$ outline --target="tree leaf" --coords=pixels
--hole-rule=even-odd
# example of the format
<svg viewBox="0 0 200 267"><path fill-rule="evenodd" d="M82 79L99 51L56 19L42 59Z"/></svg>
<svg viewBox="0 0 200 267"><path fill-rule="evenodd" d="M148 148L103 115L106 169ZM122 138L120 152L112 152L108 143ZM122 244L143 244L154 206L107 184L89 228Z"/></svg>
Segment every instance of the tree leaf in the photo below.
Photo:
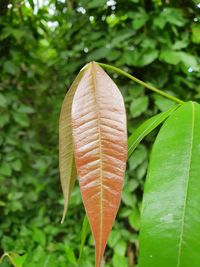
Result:
<svg viewBox="0 0 200 267"><path fill-rule="evenodd" d="M86 214L85 214L82 226L81 233L81 241L79 253L79 258L78 260L79 264L82 256L82 254L85 243L86 238L89 232L90 232L89 223L88 219Z"/></svg>
<svg viewBox="0 0 200 267"><path fill-rule="evenodd" d="M136 30L137 30L144 26L149 18L148 14L146 12L143 8L141 8L136 12L134 12L134 17L132 23L133 29Z"/></svg>
<svg viewBox="0 0 200 267"><path fill-rule="evenodd" d="M130 171L134 170L135 169L144 162L147 158L147 148L145 146L141 145L138 146L138 147L133 153L130 157L128 161L129 163L129 167Z"/></svg>
<svg viewBox="0 0 200 267"><path fill-rule="evenodd" d="M130 112L133 118L140 116L141 114L147 110L148 104L149 102L148 97L144 96L137 98L133 100L130 106Z"/></svg>
<svg viewBox="0 0 200 267"><path fill-rule="evenodd" d="M160 60L161 60L169 64L173 64L174 65L178 64L181 60L180 52L168 50L162 50L160 54L160 58L159 56Z"/></svg>
<svg viewBox="0 0 200 267"><path fill-rule="evenodd" d="M155 94L153 95L155 106L158 107L159 110L163 112L167 111L170 107L174 106L174 102L173 101L163 97L157 94Z"/></svg>
<svg viewBox="0 0 200 267"><path fill-rule="evenodd" d="M32 9L34 9L34 1L32 0L28 0L29 3Z"/></svg>
<svg viewBox="0 0 200 267"><path fill-rule="evenodd" d="M2 162L4 163L1 163L0 170L0 175L11 176L12 172L12 169L10 164L6 162Z"/></svg>
<svg viewBox="0 0 200 267"><path fill-rule="evenodd" d="M138 66L142 67L150 64L157 59L159 54L157 50L149 48L145 48L147 49L144 49L141 53L138 58L137 66Z"/></svg>
<svg viewBox="0 0 200 267"><path fill-rule="evenodd" d="M175 106L164 112L163 112L154 116L143 123L135 130L129 138L128 141L128 157L130 157L133 152L142 139L152 131L166 119L172 113L177 109L177 106Z"/></svg>
<svg viewBox="0 0 200 267"><path fill-rule="evenodd" d="M7 257L14 267L22 267L24 266L24 262L25 262L28 255L26 254L25 254L21 256L13 252L8 252L10 253L5 252L7 253L4 253L0 259L0 265L3 261L3 259Z"/></svg>
<svg viewBox="0 0 200 267"><path fill-rule="evenodd" d="M111 49L106 47L102 47L97 49L96 49L89 54L87 58L88 61L93 60L91 59L95 60L99 60L103 58L106 58L107 56L111 51Z"/></svg>
<svg viewBox="0 0 200 267"><path fill-rule="evenodd" d="M198 63L196 57L191 54L184 52L180 52L180 55L182 63L188 68L191 67L193 70L198 71L199 69Z"/></svg>
<svg viewBox="0 0 200 267"><path fill-rule="evenodd" d="M106 4L106 0L94 0L92 1L87 1L89 2L88 5L89 8L97 8L102 7Z"/></svg>
<svg viewBox="0 0 200 267"><path fill-rule="evenodd" d="M193 24L191 28L192 30L192 42L196 44L199 44L200 42L200 25L198 24Z"/></svg>
<svg viewBox="0 0 200 267"><path fill-rule="evenodd" d="M15 76L18 70L17 66L11 61L6 61L3 66L3 68L5 72L14 76Z"/></svg>
<svg viewBox="0 0 200 267"><path fill-rule="evenodd" d="M130 224L133 229L138 230L140 225L140 214L137 208L135 207L134 207L131 212L129 216L128 217L129 224Z"/></svg>
<svg viewBox="0 0 200 267"><path fill-rule="evenodd" d="M64 206L63 215L61 223L63 223L67 210L69 201L74 184L75 179L76 175L76 171L74 157L72 137L71 120L71 115L72 101L78 85L84 73L85 69L83 69L78 75L71 86L64 99L61 110L59 122L59 163L61 183L63 193L64 197Z"/></svg>
<svg viewBox="0 0 200 267"><path fill-rule="evenodd" d="M7 100L5 96L1 93L0 94L0 107L4 108L7 107Z"/></svg>
<svg viewBox="0 0 200 267"><path fill-rule="evenodd" d="M120 202L124 175L126 164L127 145L126 114L123 99L117 87L111 79L97 63L91 62L84 74L75 93L72 106L72 129L74 145L74 149L76 164L80 187L84 204L95 241L96 255L96 267L100 266L109 234L113 225Z"/></svg>
<svg viewBox="0 0 200 267"><path fill-rule="evenodd" d="M144 267L191 267L199 267L200 259L199 249L200 245L200 181L199 177L200 169L199 158L200 160L200 105L193 102L188 102L175 111L164 124L156 139L152 152L144 193L141 219L140 244L140 251L139 266Z"/></svg>

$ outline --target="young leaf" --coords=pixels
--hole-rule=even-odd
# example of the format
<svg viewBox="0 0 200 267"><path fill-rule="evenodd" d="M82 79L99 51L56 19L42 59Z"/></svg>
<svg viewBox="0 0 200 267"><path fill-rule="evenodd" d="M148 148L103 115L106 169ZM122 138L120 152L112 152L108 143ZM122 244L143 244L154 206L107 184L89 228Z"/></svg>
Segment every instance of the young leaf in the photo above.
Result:
<svg viewBox="0 0 200 267"><path fill-rule="evenodd" d="M128 158L130 157L135 149L144 137L150 133L152 131L159 125L169 116L177 109L177 106L171 107L168 111L158 114L144 122L141 126L139 126L129 138L128 141ZM79 261L80 261L82 254L83 249L85 242L86 236L89 230L88 231L89 228L87 216L85 214L85 216L82 228L81 241L79 256Z"/></svg>
<svg viewBox="0 0 200 267"><path fill-rule="evenodd" d="M95 242L96 254L96 267L100 266L109 234L113 225L120 202L124 174L126 165L127 143L126 116L123 99L117 87L107 74L103 70L100 66L92 61L85 72L78 86L73 100L72 109L72 129L76 164L80 187L84 204L91 227Z"/></svg>
<svg viewBox="0 0 200 267"><path fill-rule="evenodd" d="M133 152L142 139L152 131L159 125L169 116L177 109L177 106L175 106L164 112L163 112L154 116L143 123L137 128L129 138L128 141L128 157L130 157Z"/></svg>
<svg viewBox="0 0 200 267"><path fill-rule="evenodd" d="M63 223L67 210L69 201L73 187L76 175L76 171L74 158L73 147L72 137L71 122L71 115L72 101L78 85L84 73L85 69L82 69L76 78L66 95L63 102L60 115L59 126L59 163L61 183L62 188L64 197L64 206L63 215L61 223Z"/></svg>
<svg viewBox="0 0 200 267"><path fill-rule="evenodd" d="M164 124L156 139L152 152L147 178L145 186L141 220L141 228L139 240L140 244L140 248L139 267L199 267L200 261L200 255L199 251L200 243L200 176L200 166L199 162L200 158L200 105L193 102L188 102L175 111Z"/></svg>

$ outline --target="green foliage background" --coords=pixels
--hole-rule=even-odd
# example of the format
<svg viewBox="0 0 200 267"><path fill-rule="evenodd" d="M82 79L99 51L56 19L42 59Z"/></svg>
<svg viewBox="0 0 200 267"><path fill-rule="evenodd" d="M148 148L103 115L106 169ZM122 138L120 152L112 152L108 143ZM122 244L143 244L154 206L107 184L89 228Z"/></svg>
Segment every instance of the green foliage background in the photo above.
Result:
<svg viewBox="0 0 200 267"><path fill-rule="evenodd" d="M59 0L40 1L27 0L20 1L0 0L0 153L0 253L13 252L21 256L13 255L15 266L36 267L53 267L76 266L81 237L81 228L84 212L78 185L73 192L67 217L64 224L60 224L63 206L63 199L60 185L58 167L58 120L62 101L66 92L79 70L89 61L94 60L115 65L152 84L184 100L191 99L200 101L200 64L200 1L185 0L181 1L165 0L140 0L76 0L67 1ZM132 267L137 265L139 216L143 186L149 154L156 131L146 138L129 160L124 186L122 202L115 225L110 236L105 256L106 267ZM129 135L144 119L168 108L172 103L115 74L110 73L123 93L127 109ZM94 267L94 253L93 240L89 234L84 250L80 267ZM6 258L0 266L5 267L10 266Z"/></svg>

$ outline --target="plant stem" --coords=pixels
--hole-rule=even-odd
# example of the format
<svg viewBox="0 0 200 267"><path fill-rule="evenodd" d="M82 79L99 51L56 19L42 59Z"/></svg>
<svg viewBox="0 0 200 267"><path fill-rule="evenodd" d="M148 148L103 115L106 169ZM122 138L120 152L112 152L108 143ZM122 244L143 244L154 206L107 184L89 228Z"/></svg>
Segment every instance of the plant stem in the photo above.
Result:
<svg viewBox="0 0 200 267"><path fill-rule="evenodd" d="M98 62L97 62L99 65L106 68L114 71L127 77L133 81L147 88L152 91L165 97L180 104L183 104L184 102L184 101L166 93L159 89L144 82L135 77L128 73L116 67L106 64Z"/></svg>

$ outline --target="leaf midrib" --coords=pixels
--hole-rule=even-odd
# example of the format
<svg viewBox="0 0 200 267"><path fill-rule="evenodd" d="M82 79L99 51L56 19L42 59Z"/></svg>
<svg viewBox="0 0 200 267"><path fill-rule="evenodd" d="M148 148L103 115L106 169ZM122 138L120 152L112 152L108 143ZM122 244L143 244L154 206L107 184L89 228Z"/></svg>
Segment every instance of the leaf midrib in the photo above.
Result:
<svg viewBox="0 0 200 267"><path fill-rule="evenodd" d="M192 108L192 113L191 134L190 151L189 149L188 166L189 166L188 169L187 176L186 189L184 202L182 218L181 227L181 229L179 241L179 246L177 262L177 267L180 267L181 259L182 250L182 246L184 230L184 226L186 211L186 204L188 196L188 191L190 179L191 164L192 160L193 141L194 139L194 123L195 119L194 104L195 103L191 102Z"/></svg>
<svg viewBox="0 0 200 267"><path fill-rule="evenodd" d="M103 219L102 217L103 209L102 201L103 197L103 186L102 188L103 180L103 166L102 153L102 149L101 142L102 144L101 137L101 132L100 121L99 108L98 101L96 95L96 86L97 88L96 82L96 78L94 69L95 67L94 63L92 63L91 67L91 71L93 80L94 88L94 99L96 104L97 114L98 133L99 135L99 149L100 167L100 232L99 237L100 235L99 246L99 256L98 261L99 263L101 259L101 255L100 252L102 248L101 249L102 241L102 237Z"/></svg>

